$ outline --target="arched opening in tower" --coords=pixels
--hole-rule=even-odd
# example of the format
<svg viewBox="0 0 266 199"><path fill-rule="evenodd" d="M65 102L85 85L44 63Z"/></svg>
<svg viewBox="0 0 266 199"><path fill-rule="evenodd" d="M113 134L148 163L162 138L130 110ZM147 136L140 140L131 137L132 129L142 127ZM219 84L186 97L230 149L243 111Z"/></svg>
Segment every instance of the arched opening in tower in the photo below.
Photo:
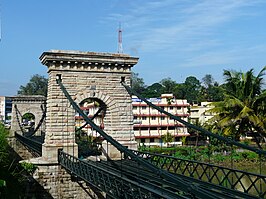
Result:
<svg viewBox="0 0 266 199"><path fill-rule="evenodd" d="M34 114L30 113L25 113L22 117L22 126L25 131L25 132L32 133L34 131L35 127L35 118Z"/></svg>
<svg viewBox="0 0 266 199"><path fill-rule="evenodd" d="M89 124L87 124L83 117L76 113L75 116L75 138L77 145L78 143L79 157L87 158L88 156L99 155L101 154L101 146L103 139ZM106 104L101 100L97 98L87 98L83 100L78 104L83 111L99 128L104 129L104 119L106 112Z"/></svg>

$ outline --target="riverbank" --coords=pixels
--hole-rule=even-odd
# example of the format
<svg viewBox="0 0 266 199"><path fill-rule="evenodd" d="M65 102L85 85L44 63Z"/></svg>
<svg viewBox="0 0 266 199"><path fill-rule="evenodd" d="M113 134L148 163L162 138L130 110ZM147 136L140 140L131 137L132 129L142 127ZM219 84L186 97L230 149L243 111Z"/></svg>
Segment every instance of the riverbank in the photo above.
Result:
<svg viewBox="0 0 266 199"><path fill-rule="evenodd" d="M249 172L254 173L266 175L266 159L261 157L254 152L230 147L198 146L200 147L190 146L183 146L181 147L170 147L172 148L154 147L149 148L141 147L138 149L141 151L145 151L158 154L169 155L178 158L187 160L191 160L216 165L230 168Z"/></svg>

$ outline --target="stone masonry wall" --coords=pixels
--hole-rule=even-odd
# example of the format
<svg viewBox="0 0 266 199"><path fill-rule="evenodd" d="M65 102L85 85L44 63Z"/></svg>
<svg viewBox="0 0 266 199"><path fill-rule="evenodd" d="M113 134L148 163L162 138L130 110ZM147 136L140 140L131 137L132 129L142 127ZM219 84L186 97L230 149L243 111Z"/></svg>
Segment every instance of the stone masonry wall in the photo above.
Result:
<svg viewBox="0 0 266 199"><path fill-rule="evenodd" d="M138 59L127 55L103 53L84 52L74 51L53 51L43 53L40 58L42 63L48 67L49 78L48 83L47 111L46 124L46 131L45 142L43 146L43 158L52 161L56 161L58 148L63 148L65 151L70 150L71 154L77 156L77 147L75 144L75 137L74 133L75 127L75 112L62 92L55 80L60 76L63 84L73 99L78 103L87 98L97 98L106 104L107 108L106 114L104 119L105 131L120 143L132 149L136 149L136 144L133 129L133 120L131 99L130 95L120 83L122 78L128 84L130 84L131 72L131 67L136 64ZM120 154L115 150L110 152L113 158L120 158Z"/></svg>
<svg viewBox="0 0 266 199"><path fill-rule="evenodd" d="M57 165L49 165L45 166L38 166L38 168L34 174L33 177L42 185L45 190L51 194L54 199L80 199L84 198L89 199L101 199L105 198L104 195L96 190L93 191L93 189L88 187L83 181L79 183L71 180L71 176L67 173L65 169L61 168L61 166Z"/></svg>
<svg viewBox="0 0 266 199"><path fill-rule="evenodd" d="M94 199L100 199L105 198L103 193L101 193L94 189L89 187L83 182L79 183L71 178L71 175L67 173L67 171L59 165L52 165L46 164L48 165L36 165L37 167L33 175L28 174L27 179L33 179L29 181L27 186L29 190L25 193L25 197L30 198L38 196L38 199L46 199L50 198L57 199L79 199L83 198ZM25 161L35 158L33 154L29 152L27 148L14 138L9 138L9 144L12 148L19 158L19 160L25 160Z"/></svg>
<svg viewBox="0 0 266 199"><path fill-rule="evenodd" d="M15 138L13 137L9 137L8 140L9 145L18 155L22 160L26 160L34 157L32 153L30 153L28 149L23 145Z"/></svg>
<svg viewBox="0 0 266 199"><path fill-rule="evenodd" d="M14 135L14 132L21 133L22 133L19 125L18 120L22 125L22 116L27 113L32 113L35 117L35 128L36 128L40 121L44 113L46 101L46 99L44 96L40 96L36 95L38 96L20 96L12 97L12 109L11 134ZM39 129L36 133L35 135L41 135L41 131L45 131L45 121L44 121ZM17 106L17 109L19 113L17 113L15 106Z"/></svg>

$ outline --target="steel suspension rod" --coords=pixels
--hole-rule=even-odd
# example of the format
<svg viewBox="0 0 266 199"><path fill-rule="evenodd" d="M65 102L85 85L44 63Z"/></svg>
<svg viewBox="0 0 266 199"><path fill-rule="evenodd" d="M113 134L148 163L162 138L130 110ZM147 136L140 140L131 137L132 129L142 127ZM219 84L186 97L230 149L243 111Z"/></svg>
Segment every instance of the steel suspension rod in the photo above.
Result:
<svg viewBox="0 0 266 199"><path fill-rule="evenodd" d="M198 196L196 197L207 199L212 199L223 198L218 196L211 193L207 190L203 189L197 185L184 182L182 179L175 176L155 166L139 157L135 154L108 135L101 129L85 114L83 112L71 97L62 83L60 76L58 76L57 80L56 80L62 91L73 107L84 119L87 123L109 142L114 146L121 152L122 152L131 158L152 171L162 178L165 178L174 183L183 191L187 193L189 193L194 197Z"/></svg>
<svg viewBox="0 0 266 199"><path fill-rule="evenodd" d="M150 102L146 99L133 90L127 85L126 86L125 82L121 82L121 83L130 94L136 95L139 99L143 100L146 104L152 107L160 112L165 114L171 118L172 119L176 120L181 123L188 127L201 132L202 133L207 136L209 136L225 142L231 145L234 145L254 152L258 154L261 154L266 155L266 151L264 150L258 149L235 141L231 139L226 138L217 134L215 134L202 128L189 123L183 120L178 116L173 115L170 113L157 106Z"/></svg>

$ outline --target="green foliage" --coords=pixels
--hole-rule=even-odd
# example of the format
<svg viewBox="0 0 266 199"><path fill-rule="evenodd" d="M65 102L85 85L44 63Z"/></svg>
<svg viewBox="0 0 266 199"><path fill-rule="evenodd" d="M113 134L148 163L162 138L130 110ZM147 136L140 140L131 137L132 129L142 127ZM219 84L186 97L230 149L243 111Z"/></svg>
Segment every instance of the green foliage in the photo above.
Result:
<svg viewBox="0 0 266 199"><path fill-rule="evenodd" d="M27 120L30 121L35 119L35 116L31 113L28 113L24 114L22 118Z"/></svg>
<svg viewBox="0 0 266 199"><path fill-rule="evenodd" d="M1 189L0 190L0 198L24 198L26 182L27 183L29 182L26 180L24 175L22 175L23 169L18 163L18 160L16 155L12 153L12 152L9 148L7 138L9 131L5 128L3 124L0 124L0 180L0 185Z"/></svg>
<svg viewBox="0 0 266 199"><path fill-rule="evenodd" d="M182 159L190 160L194 160L204 162L210 162L215 164L219 164L226 165L231 163L231 161L236 162L245 162L243 163L252 162L257 162L259 161L259 157L256 153L249 151L243 150L245 151L238 151L234 148L222 146L208 145L210 146L188 147L171 147L167 148L161 147L151 147L147 148L143 147L139 148L140 151L148 151L152 153L163 154L169 155Z"/></svg>
<svg viewBox="0 0 266 199"><path fill-rule="evenodd" d="M132 72L131 77L131 86L134 91L140 94L144 91L146 86L145 85L143 78L140 78L138 73L136 73Z"/></svg>
<svg viewBox="0 0 266 199"><path fill-rule="evenodd" d="M161 92L164 93L173 93L173 91L176 85L176 82L170 78L165 78L161 80L160 83L162 86Z"/></svg>
<svg viewBox="0 0 266 199"><path fill-rule="evenodd" d="M26 162L22 162L21 165L25 171L31 174L35 173L34 172L37 168L37 166L31 163Z"/></svg>
<svg viewBox="0 0 266 199"><path fill-rule="evenodd" d="M183 145L187 144L186 143L187 136L182 136L181 140L182 144Z"/></svg>
<svg viewBox="0 0 266 199"><path fill-rule="evenodd" d="M168 145L171 141L172 143L174 139L174 137L171 133L167 131L166 134L162 135L161 137L164 143L167 143L167 148L168 146Z"/></svg>
<svg viewBox="0 0 266 199"><path fill-rule="evenodd" d="M208 111L215 114L212 120L213 124L220 129L225 136L230 136L237 140L243 135L248 132L252 132L255 130L261 137L266 137L266 127L265 129L266 121L266 102L266 91L262 91L263 77L266 67L264 67L257 76L254 76L253 69L250 70L245 73L233 71L224 70L224 76L226 80L224 87L224 100L219 102L211 103L215 107ZM258 146L260 147L259 143L257 142Z"/></svg>
<svg viewBox="0 0 266 199"><path fill-rule="evenodd" d="M5 180L1 180L0 178L0 188L3 187L7 186L6 185L6 181ZM0 193L0 195L1 195L1 194Z"/></svg>
<svg viewBox="0 0 266 199"><path fill-rule="evenodd" d="M223 91L222 89L217 82L215 82L213 78L210 74L206 74L202 79L202 83L203 85L200 92L201 92L200 97L200 101L208 101L210 102L215 101L219 101L223 100Z"/></svg>
<svg viewBox="0 0 266 199"><path fill-rule="evenodd" d="M160 97L162 93L162 85L159 83L155 83L153 84L150 86L149 86L143 91L142 96L146 98L149 98Z"/></svg>
<svg viewBox="0 0 266 199"><path fill-rule="evenodd" d="M37 75L33 75L30 80L29 83L26 84L26 86L23 86L21 85L18 91L18 94L21 95L40 95L47 96L48 80L48 79L43 76L36 74Z"/></svg>
<svg viewBox="0 0 266 199"><path fill-rule="evenodd" d="M140 94L144 97L147 98L160 97L164 93L173 93L176 99L187 99L189 103L203 101L218 101L223 99L223 88L222 90L223 85L221 86L213 79L211 75L207 74L202 80L203 87L200 81L196 77L192 76L187 77L184 83L178 83L170 78L164 78L160 81L152 84L153 85L147 86L145 84L143 78L140 78L138 73L132 73L132 78L131 82L133 90Z"/></svg>
<svg viewBox="0 0 266 199"><path fill-rule="evenodd" d="M0 169L3 170L3 167L7 166L8 162L8 157L7 146L8 148L7 137L8 131L7 131L2 123L0 123ZM6 186L6 181L2 179L1 178L0 180L0 197L2 194L2 188ZM0 173L1 175L1 171ZM0 177L2 178L2 176Z"/></svg>
<svg viewBox="0 0 266 199"><path fill-rule="evenodd" d="M148 151L152 153L156 153L167 154L171 154L175 153L175 152L177 148L173 147L166 147L168 148L156 146L152 147L146 147L142 145L141 144L138 150L141 151Z"/></svg>
<svg viewBox="0 0 266 199"><path fill-rule="evenodd" d="M8 154L7 150L8 144L7 140L8 130L6 129L5 128L3 124L1 122L0 124L0 161L1 165L5 164L7 161Z"/></svg>
<svg viewBox="0 0 266 199"><path fill-rule="evenodd" d="M200 82L197 78L193 76L188 76L190 77L187 77L184 84L185 84L186 92L186 98L189 103L191 103L195 101L199 101L200 89L201 87Z"/></svg>
<svg viewBox="0 0 266 199"><path fill-rule="evenodd" d="M246 145L250 145L251 144L251 140L249 139L245 139L241 141L242 143Z"/></svg>
<svg viewBox="0 0 266 199"><path fill-rule="evenodd" d="M174 89L173 92L174 96L178 99L186 99L187 90L186 89L186 85L183 83L179 84L177 84Z"/></svg>

